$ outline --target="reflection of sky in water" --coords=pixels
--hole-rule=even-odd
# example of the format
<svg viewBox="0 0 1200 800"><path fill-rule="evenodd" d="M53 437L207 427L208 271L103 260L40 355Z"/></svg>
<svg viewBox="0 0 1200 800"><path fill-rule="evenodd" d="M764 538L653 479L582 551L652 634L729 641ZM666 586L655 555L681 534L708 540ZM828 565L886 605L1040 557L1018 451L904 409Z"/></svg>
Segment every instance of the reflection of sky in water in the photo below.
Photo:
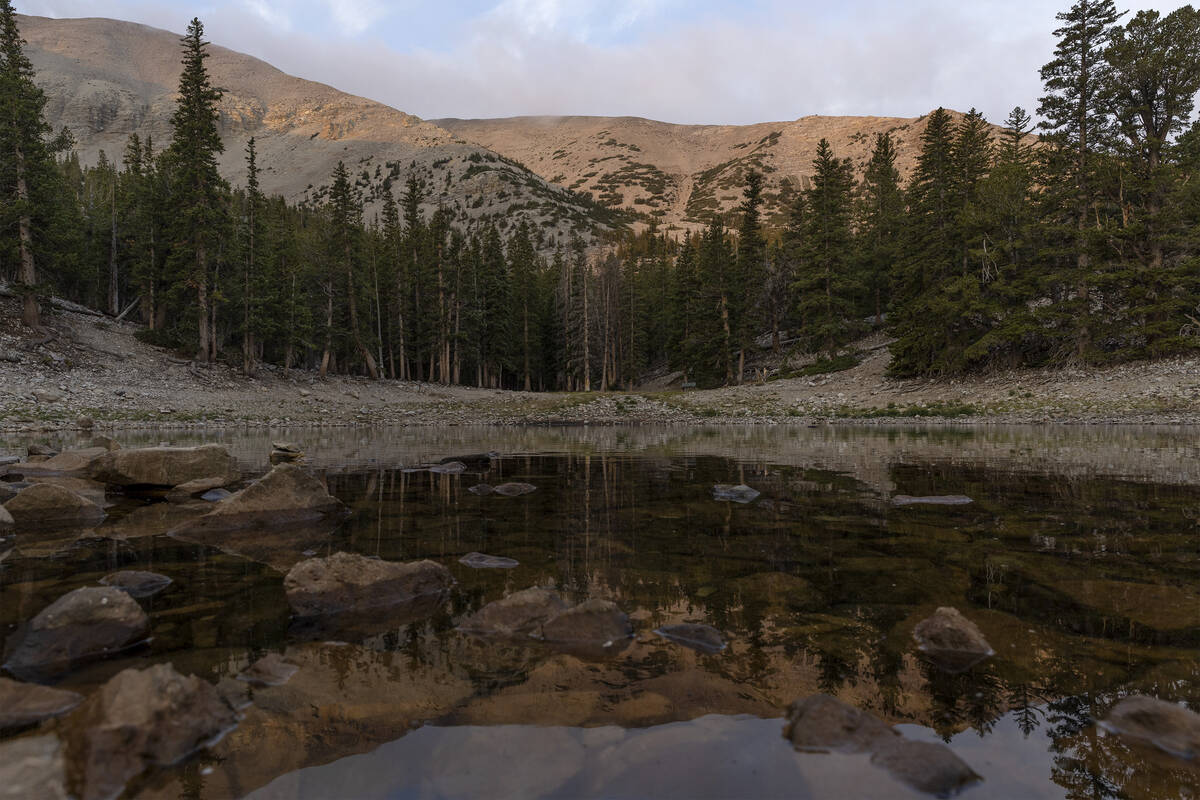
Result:
<svg viewBox="0 0 1200 800"><path fill-rule="evenodd" d="M1025 428L953 429L475 429L303 430L220 435L251 470L264 468L271 439L296 440L354 513L344 524L188 539L161 535L196 512L114 498L109 520L94 530L17 535L0 567L0 633L29 618L57 596L120 568L153 569L176 579L166 592L145 602L155 633L149 649L79 670L63 684L87 690L124 667L164 661L213 680L237 673L264 651L279 650L302 669L286 686L261 690L241 727L204 756L159 774L141 797L224 797L261 789L267 797L367 796L596 796L601 795L818 797L903 796L897 783L854 757L794 755L780 735L782 708L794 698L825 691L898 725L911 737L945 741L986 780L969 797L1017 797L1108 796L1174 798L1196 778L1179 764L1135 752L1090 726L1121 694L1136 690L1194 703L1200 621L1195 534L1200 515L1200 468L1189 433L1164 429ZM290 626L281 573L305 554L351 550L392 560L432 558L449 566L459 583L446 604L413 620L374 619L370 630L343 647L306 641ZM490 601L531 585L555 586L568 600L610 598L631 615L639 636L621 653L597 661L528 644L470 639L454 631L455 622ZM954 605L979 625L998 654L961 676L939 672L915 651L911 628L939 605ZM716 656L693 652L651 634L655 627L686 622L711 624L725 634L730 648ZM435 475L401 468L491 449L506 454L485 473ZM476 497L470 486L514 480L539 486L526 498ZM971 505L892 507L894 495L969 495ZM763 495L748 506L713 501L716 483L749 484ZM516 559L514 569L472 570L458 560L472 551ZM194 435L146 433L126 442L194 441Z"/></svg>

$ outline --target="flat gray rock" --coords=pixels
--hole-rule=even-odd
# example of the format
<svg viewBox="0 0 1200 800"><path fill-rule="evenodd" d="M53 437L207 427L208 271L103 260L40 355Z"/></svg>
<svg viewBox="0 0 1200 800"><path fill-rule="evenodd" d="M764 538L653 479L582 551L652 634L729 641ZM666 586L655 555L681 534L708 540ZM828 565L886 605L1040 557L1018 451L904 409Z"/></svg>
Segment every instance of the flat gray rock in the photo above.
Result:
<svg viewBox="0 0 1200 800"><path fill-rule="evenodd" d="M717 653L725 649L727 645L719 631L710 626L699 624L675 624L655 629L654 633L671 641L694 650L706 653Z"/></svg>
<svg viewBox="0 0 1200 800"><path fill-rule="evenodd" d="M65 767L61 744L54 735L18 739L0 745L0 800L63 800L67 798Z"/></svg>
<svg viewBox="0 0 1200 800"><path fill-rule="evenodd" d="M101 584L121 589L135 598L144 598L152 596L162 591L172 584L172 579L166 576L152 572L132 570L124 570L106 576L100 580Z"/></svg>
<svg viewBox="0 0 1200 800"><path fill-rule="evenodd" d="M892 498L891 502L893 506L900 507L919 505L954 506L967 505L974 503L972 498L960 495L936 496L919 496L897 495Z"/></svg>
<svg viewBox="0 0 1200 800"><path fill-rule="evenodd" d="M527 483L519 482L508 482L495 487L493 491L496 494L507 497L513 497L520 496L531 493L537 490L537 487Z"/></svg>
<svg viewBox="0 0 1200 800"><path fill-rule="evenodd" d="M514 559L503 557L487 555L482 553L472 552L459 559L459 563L475 569L510 569L519 566L519 562Z"/></svg>
<svg viewBox="0 0 1200 800"><path fill-rule="evenodd" d="M761 495L758 491L746 485L734 485L716 484L712 490L714 500L725 502L734 502L743 504L747 504L753 501Z"/></svg>

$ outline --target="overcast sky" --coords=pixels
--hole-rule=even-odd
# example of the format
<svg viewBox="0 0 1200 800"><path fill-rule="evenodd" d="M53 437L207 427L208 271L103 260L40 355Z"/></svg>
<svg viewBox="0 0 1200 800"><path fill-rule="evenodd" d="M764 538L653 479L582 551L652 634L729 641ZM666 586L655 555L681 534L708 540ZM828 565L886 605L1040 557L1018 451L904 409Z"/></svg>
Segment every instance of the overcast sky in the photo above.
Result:
<svg viewBox="0 0 1200 800"><path fill-rule="evenodd" d="M102 16L136 21L180 32L194 15L203 19L210 41L262 58L287 72L377 100L422 117L487 117L533 114L634 115L681 123L742 123L785 120L813 114L920 115L940 105L961 110L975 106L999 123L1015 104L1034 111L1040 91L1038 68L1052 56L1056 12L1069 6L1071 0L741 0L441 0L15 0L19 12L59 17ZM1171 10L1185 3L1146 1L1132 7Z"/></svg>

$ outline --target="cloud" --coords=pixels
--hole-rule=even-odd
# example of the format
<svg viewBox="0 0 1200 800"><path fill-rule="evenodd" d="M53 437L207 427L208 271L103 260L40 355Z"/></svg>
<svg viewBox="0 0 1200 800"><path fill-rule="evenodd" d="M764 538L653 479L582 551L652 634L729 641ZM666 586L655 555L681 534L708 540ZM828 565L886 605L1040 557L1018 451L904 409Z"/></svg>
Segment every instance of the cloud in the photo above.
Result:
<svg viewBox="0 0 1200 800"><path fill-rule="evenodd" d="M1036 110L1041 89L1037 68L1051 57L1056 5L1040 0L908 0L843 0L836 4L772 0L746 0L736 5L710 0L466 0L436 6L407 0L211 0L202 13L210 40L259 57L288 72L378 100L426 118L559 114L628 115L694 123L741 123L787 119L811 114L920 115L940 105L963 110L975 106L999 122L1015 104ZM23 13L116 16L181 31L193 10L180 0L18 0ZM1169 10L1183 3L1145 0L1139 4Z"/></svg>

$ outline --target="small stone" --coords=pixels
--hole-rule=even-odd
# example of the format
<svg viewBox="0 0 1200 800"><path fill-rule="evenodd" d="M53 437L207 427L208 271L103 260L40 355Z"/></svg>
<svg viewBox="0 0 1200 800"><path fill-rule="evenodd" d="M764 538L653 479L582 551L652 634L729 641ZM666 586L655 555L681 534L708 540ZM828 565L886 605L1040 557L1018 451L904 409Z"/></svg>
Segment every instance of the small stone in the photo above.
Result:
<svg viewBox="0 0 1200 800"><path fill-rule="evenodd" d="M406 603L420 596L446 592L455 582L445 566L428 560L408 563L393 563L341 551L327 558L313 558L296 564L285 576L284 586L288 601L295 613L302 617L361 611Z"/></svg>
<svg viewBox="0 0 1200 800"><path fill-rule="evenodd" d="M32 393L35 400L40 403L50 404L60 402L65 396L63 392L54 390L36 390Z"/></svg>
<svg viewBox="0 0 1200 800"><path fill-rule="evenodd" d="M198 498L207 502L220 502L233 496L233 493L226 489L222 488L218 488L205 492Z"/></svg>
<svg viewBox="0 0 1200 800"><path fill-rule="evenodd" d="M710 653L716 653L724 650L727 646L720 632L711 626L699 624L678 624L665 626L656 629L654 633L676 643L701 652Z"/></svg>
<svg viewBox="0 0 1200 800"><path fill-rule="evenodd" d="M29 456L35 456L52 457L58 455L59 451L47 445L39 443L28 445L27 452Z"/></svg>
<svg viewBox="0 0 1200 800"><path fill-rule="evenodd" d="M915 505L928 505L955 506L972 504L974 501L969 497L959 495L943 496L918 496L898 495L893 497L891 501L893 506L900 507Z"/></svg>
<svg viewBox="0 0 1200 800"><path fill-rule="evenodd" d="M429 472L437 474L462 474L467 470L467 466L463 462L457 461L434 465L428 468Z"/></svg>
<svg viewBox="0 0 1200 800"><path fill-rule="evenodd" d="M260 686L279 686L284 684L299 670L299 666L286 662L278 653L270 653L252 664L248 669L237 675L237 680Z"/></svg>
<svg viewBox="0 0 1200 800"><path fill-rule="evenodd" d="M940 668L947 672L954 673L963 672L995 653L978 627L954 608L941 607L933 615L917 624L912 634L922 651Z"/></svg>
<svg viewBox="0 0 1200 800"><path fill-rule="evenodd" d="M469 567L477 569L510 569L519 566L519 562L514 559L488 555L476 552L472 552L459 559L459 562Z"/></svg>
<svg viewBox="0 0 1200 800"><path fill-rule="evenodd" d="M537 487L527 483L519 482L508 482L495 487L493 491L496 494L507 497L515 497L525 495L536 491Z"/></svg>
<svg viewBox="0 0 1200 800"><path fill-rule="evenodd" d="M742 504L747 504L753 501L761 495L758 491L746 485L740 485L734 486L730 485L718 484L713 487L712 491L714 500L726 502L734 502Z"/></svg>
<svg viewBox="0 0 1200 800"><path fill-rule="evenodd" d="M85 416L81 416L76 420L76 425L80 430L89 431L94 428L94 421L91 417Z"/></svg>

